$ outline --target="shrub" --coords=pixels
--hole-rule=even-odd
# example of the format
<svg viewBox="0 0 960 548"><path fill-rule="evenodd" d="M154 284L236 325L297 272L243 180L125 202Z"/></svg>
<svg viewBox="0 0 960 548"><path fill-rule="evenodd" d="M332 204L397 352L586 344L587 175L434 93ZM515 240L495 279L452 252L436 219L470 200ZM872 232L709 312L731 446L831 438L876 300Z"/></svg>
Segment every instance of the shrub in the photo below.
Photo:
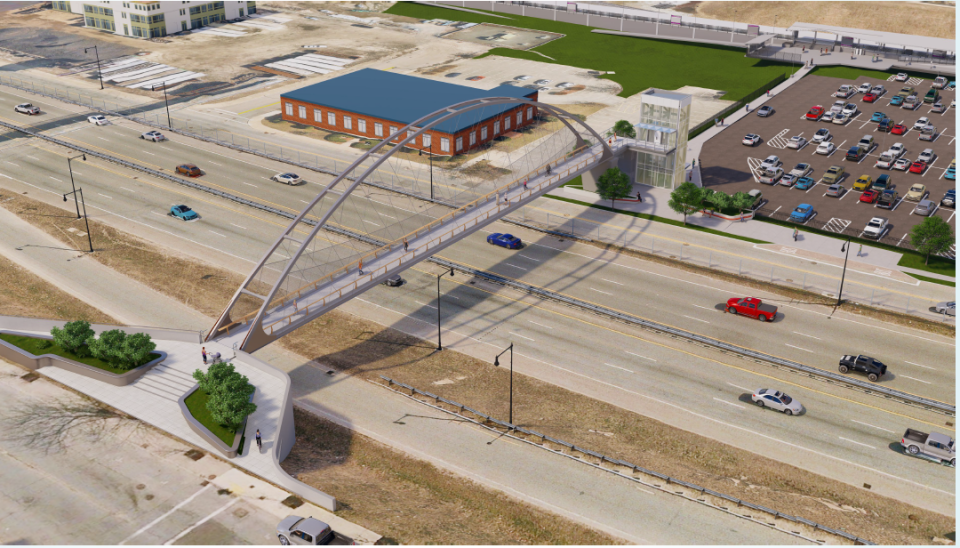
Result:
<svg viewBox="0 0 960 548"><path fill-rule="evenodd" d="M210 365L206 374L198 369L193 373L193 377L198 383L201 390L208 394L213 394L229 377L235 373L234 366L226 362L218 362Z"/></svg>
<svg viewBox="0 0 960 548"><path fill-rule="evenodd" d="M247 377L236 372L233 365L223 362L210 364L206 375L199 369L194 372L193 376L197 381L203 391L209 395L207 407L211 414L212 418L222 425L235 430L240 427L246 416L256 411L257 406L249 401L250 395L255 391L255 387L250 384Z"/></svg>
<svg viewBox="0 0 960 548"><path fill-rule="evenodd" d="M142 333L139 333L127 336L123 343L121 355L121 364L123 368L130 369L146 362L151 352L156 349L156 344L152 342L150 335Z"/></svg>
<svg viewBox="0 0 960 548"><path fill-rule="evenodd" d="M62 329L55 327L50 330L55 343L68 352L70 352L82 357L88 354L87 344L94 338L95 334L87 321L80 320L66 323Z"/></svg>
<svg viewBox="0 0 960 548"><path fill-rule="evenodd" d="M88 344L90 352L93 356L108 363L112 366L116 367L120 364L122 356L122 347L126 338L126 334L122 331L117 329L102 332L97 339L92 339Z"/></svg>

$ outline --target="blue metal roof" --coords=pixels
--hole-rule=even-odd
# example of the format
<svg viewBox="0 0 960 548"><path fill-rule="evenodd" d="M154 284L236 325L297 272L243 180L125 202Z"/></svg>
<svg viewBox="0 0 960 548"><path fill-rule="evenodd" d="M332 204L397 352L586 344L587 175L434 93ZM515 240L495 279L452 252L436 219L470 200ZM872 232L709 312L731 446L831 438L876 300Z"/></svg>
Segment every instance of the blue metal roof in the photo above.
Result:
<svg viewBox="0 0 960 548"><path fill-rule="evenodd" d="M367 68L283 94L281 97L397 122L401 127L444 107L468 100L492 97L524 98L536 94L537 90L503 85L490 90L486 90ZM515 104L486 106L455 117L438 124L433 129L452 134L516 107Z"/></svg>

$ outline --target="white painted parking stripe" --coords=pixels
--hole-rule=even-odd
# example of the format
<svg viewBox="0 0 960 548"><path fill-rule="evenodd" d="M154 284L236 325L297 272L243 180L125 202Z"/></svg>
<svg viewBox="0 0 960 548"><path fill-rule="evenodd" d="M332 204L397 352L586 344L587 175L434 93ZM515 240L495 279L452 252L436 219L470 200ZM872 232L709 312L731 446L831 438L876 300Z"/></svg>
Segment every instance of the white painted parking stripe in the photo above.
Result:
<svg viewBox="0 0 960 548"><path fill-rule="evenodd" d="M431 305L426 304L419 301L415 301L417 304L430 308L436 309L436 307Z"/></svg>
<svg viewBox="0 0 960 548"><path fill-rule="evenodd" d="M109 199L112 199L112 197L110 197L110 196L99 193L97 194L104 197L105 197Z"/></svg>
<svg viewBox="0 0 960 548"><path fill-rule="evenodd" d="M618 369L625 371L632 374L634 372L628 369L614 365L610 364L605 362L605 365Z"/></svg>
<svg viewBox="0 0 960 548"><path fill-rule="evenodd" d="M188 498L182 501L170 510L123 540L117 544L122 545L151 528L158 523L174 513L197 497L205 491L211 488L214 484L210 483L198 491Z"/></svg>
<svg viewBox="0 0 960 548"><path fill-rule="evenodd" d="M246 230L246 228L242 226L232 223L230 223L231 225L241 229Z"/></svg>
<svg viewBox="0 0 960 548"><path fill-rule="evenodd" d="M245 182L243 182L243 184L257 188L260 188L256 185L255 185Z"/></svg>
<svg viewBox="0 0 960 548"><path fill-rule="evenodd" d="M717 401L725 404L743 409L747 409L744 406L730 402L714 397L713 399Z"/></svg>
<svg viewBox="0 0 960 548"><path fill-rule="evenodd" d="M48 177L59 182L63 182L63 181L55 177L49 176Z"/></svg>
<svg viewBox="0 0 960 548"><path fill-rule="evenodd" d="M785 343L786 346L797 349L803 351L811 353L813 353L813 351Z"/></svg>
<svg viewBox="0 0 960 548"><path fill-rule="evenodd" d="M529 260L537 262L541 262L540 260L536 259L533 258L526 255L519 254L518 256Z"/></svg>
<svg viewBox="0 0 960 548"><path fill-rule="evenodd" d="M599 293L612 296L612 294L607 292L601 291L594 288L589 288L589 289Z"/></svg>
<svg viewBox="0 0 960 548"><path fill-rule="evenodd" d="M839 437L839 439L852 443L859 445L861 445L872 449L876 449L877 448L863 443L848 439L843 437Z"/></svg>
<svg viewBox="0 0 960 548"><path fill-rule="evenodd" d="M511 332L512 337L513 336L516 336L530 341L533 342L535 342L535 340L531 338L521 335L515 332Z"/></svg>
<svg viewBox="0 0 960 548"><path fill-rule="evenodd" d="M164 543L164 545L170 545L182 538L201 525L242 500L240 498L236 498L220 508L184 530L173 538Z"/></svg>
<svg viewBox="0 0 960 548"><path fill-rule="evenodd" d="M894 431L875 426L852 419L851 420L851 421L856 423L874 428L880 430L891 433L895 433Z"/></svg>
<svg viewBox="0 0 960 548"><path fill-rule="evenodd" d="M912 380L926 384L932 384L929 382L918 379L904 375L899 375L900 377Z"/></svg>
<svg viewBox="0 0 960 548"><path fill-rule="evenodd" d="M640 355L629 351L624 351L627 353L640 358L655 362L657 362L657 360L655 359Z"/></svg>

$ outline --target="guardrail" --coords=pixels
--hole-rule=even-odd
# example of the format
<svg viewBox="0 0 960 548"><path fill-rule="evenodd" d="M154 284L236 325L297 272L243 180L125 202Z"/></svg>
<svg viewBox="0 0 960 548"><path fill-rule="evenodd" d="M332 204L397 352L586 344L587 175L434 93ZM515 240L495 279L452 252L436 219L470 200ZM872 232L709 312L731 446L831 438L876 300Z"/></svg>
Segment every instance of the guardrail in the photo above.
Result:
<svg viewBox="0 0 960 548"><path fill-rule="evenodd" d="M843 531L826 527L805 518L790 515L699 486L622 460L608 457L602 454L498 419L459 403L394 380L383 375L378 376L388 384L373 383L433 408L469 421L482 427L495 431L499 434L545 449L652 488L702 504L809 541L820 543L825 541L804 536L795 525L803 524L817 531L840 537L859 545L874 545L875 543ZM736 504L737 509L745 509L763 513L773 519L774 523L740 512L732 511L725 503ZM435 400L433 405L420 399L418 395ZM394 385L411 392L406 394L394 388ZM451 406L454 410L441 407L441 403ZM555 445L560 449L549 448L548 443ZM588 458L597 459L597 463L589 462ZM480 420L464 414L469 413ZM685 490L676 490L677 485ZM779 525L788 525L788 530Z"/></svg>

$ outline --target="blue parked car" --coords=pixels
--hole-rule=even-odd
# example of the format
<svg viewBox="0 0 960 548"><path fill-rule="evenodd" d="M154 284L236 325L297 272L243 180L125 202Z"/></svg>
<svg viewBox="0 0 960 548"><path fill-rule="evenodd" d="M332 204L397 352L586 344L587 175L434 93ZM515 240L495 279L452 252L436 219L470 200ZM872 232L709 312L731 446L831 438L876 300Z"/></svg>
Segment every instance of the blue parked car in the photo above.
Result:
<svg viewBox="0 0 960 548"><path fill-rule="evenodd" d="M890 105L893 106L898 106L902 105L904 98L905 97L901 96L898 95L891 98Z"/></svg>
<svg viewBox="0 0 960 548"><path fill-rule="evenodd" d="M805 191L808 190L816 184L815 180L809 177L801 177L795 182L794 188Z"/></svg>
<svg viewBox="0 0 960 548"><path fill-rule="evenodd" d="M947 169L944 174L944 178L950 180L955 180L955 165L956 161L954 160ZM948 192L952 192L955 190L951 188Z"/></svg>
<svg viewBox="0 0 960 548"><path fill-rule="evenodd" d="M885 119L887 119L887 117L884 113L880 112L875 112L872 116L870 120L872 122L879 122Z"/></svg>
<svg viewBox="0 0 960 548"><path fill-rule="evenodd" d="M519 249L522 243L521 239L509 234L495 233L487 236L487 243L511 249Z"/></svg>
<svg viewBox="0 0 960 548"><path fill-rule="evenodd" d="M800 204L791 214L790 219L791 221L800 222L802 223L807 221L814 215L813 206L809 204Z"/></svg>
<svg viewBox="0 0 960 548"><path fill-rule="evenodd" d="M169 215L187 221L198 219L199 215L194 211L185 205L176 205L171 207Z"/></svg>

